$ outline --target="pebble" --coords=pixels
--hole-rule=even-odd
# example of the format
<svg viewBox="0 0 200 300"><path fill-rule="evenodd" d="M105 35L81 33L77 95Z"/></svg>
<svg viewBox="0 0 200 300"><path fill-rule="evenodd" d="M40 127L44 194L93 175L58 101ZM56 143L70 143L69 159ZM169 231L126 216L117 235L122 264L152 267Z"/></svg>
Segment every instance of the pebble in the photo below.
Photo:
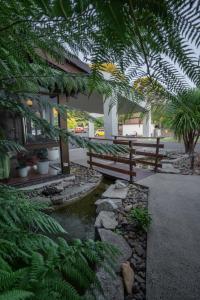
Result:
<svg viewBox="0 0 200 300"><path fill-rule="evenodd" d="M135 246L135 250L136 252L139 256L143 256L145 251L144 250L140 245L136 245L138 246Z"/></svg>

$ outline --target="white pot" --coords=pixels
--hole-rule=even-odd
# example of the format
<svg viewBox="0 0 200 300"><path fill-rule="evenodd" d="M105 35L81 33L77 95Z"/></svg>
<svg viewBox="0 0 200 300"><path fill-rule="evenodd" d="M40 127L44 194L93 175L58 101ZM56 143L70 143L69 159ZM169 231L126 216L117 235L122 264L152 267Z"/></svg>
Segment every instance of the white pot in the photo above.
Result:
<svg viewBox="0 0 200 300"><path fill-rule="evenodd" d="M48 149L48 158L50 161L54 161L59 159L59 148L55 147L57 148L54 148Z"/></svg>
<svg viewBox="0 0 200 300"><path fill-rule="evenodd" d="M39 174L43 175L48 174L49 168L49 161L38 161L37 164L37 169L39 173Z"/></svg>
<svg viewBox="0 0 200 300"><path fill-rule="evenodd" d="M27 177L29 169L27 168L29 167L25 167L23 168L19 168L18 171L20 177Z"/></svg>
<svg viewBox="0 0 200 300"><path fill-rule="evenodd" d="M49 170L49 174L52 175L57 175L58 174L58 170L54 168L50 167Z"/></svg>

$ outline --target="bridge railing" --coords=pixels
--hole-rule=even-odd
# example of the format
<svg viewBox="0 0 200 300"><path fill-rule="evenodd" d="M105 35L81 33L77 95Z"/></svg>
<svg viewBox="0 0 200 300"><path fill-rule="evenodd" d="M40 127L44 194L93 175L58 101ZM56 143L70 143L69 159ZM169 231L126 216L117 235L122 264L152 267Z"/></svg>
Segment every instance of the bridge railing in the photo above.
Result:
<svg viewBox="0 0 200 300"><path fill-rule="evenodd" d="M133 183L133 177L136 176L136 172L133 167L139 164L144 165L148 165L154 167L154 171L157 172L157 169L163 165L159 161L165 156L160 153L160 149L164 148L164 144L161 144L160 141L161 137L153 138L154 142L146 142L140 141L138 137L134 138L128 138L120 136L115 136L114 139L100 138L94 137L96 138L89 138L92 139L102 141L110 141L114 144L124 145L128 147L128 154L123 156L117 155L98 154L91 151L86 153L89 157L88 163L92 169L94 165L95 166L104 169L110 170L114 172L125 174L129 176L129 181ZM96 159L104 160L129 165L129 169L124 169L122 165L111 165L101 162L93 160ZM142 148L148 148L155 149L155 152L146 151ZM145 139L143 136L141 139ZM147 139L152 139L151 137Z"/></svg>

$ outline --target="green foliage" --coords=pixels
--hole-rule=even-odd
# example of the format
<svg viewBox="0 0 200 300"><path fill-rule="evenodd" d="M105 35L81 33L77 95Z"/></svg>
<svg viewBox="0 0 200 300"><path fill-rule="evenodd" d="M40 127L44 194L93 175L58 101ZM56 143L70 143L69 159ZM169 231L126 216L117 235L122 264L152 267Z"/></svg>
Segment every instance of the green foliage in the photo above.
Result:
<svg viewBox="0 0 200 300"><path fill-rule="evenodd" d="M137 207L131 210L129 215L132 220L136 221L139 228L145 231L148 231L149 227L151 223L152 219L149 213L147 208Z"/></svg>
<svg viewBox="0 0 200 300"><path fill-rule="evenodd" d="M67 242L64 237L66 234L63 228L53 219L43 211L45 205L30 200L24 193L12 188L4 186L0 186L0 285L0 299L6 299L10 300L21 299L41 300L46 299L84 299L85 292L93 284L98 288L99 284L95 274L95 267L102 265L112 273L113 259L116 256L116 251L110 245L90 240L82 242L78 240Z"/></svg>
<svg viewBox="0 0 200 300"><path fill-rule="evenodd" d="M153 6L151 1L112 1L108 2L92 0L69 0L65 1L55 0L49 1L27 0L17 1L11 0L9 1L2 1L0 15L1 19L0 34L0 63L1 67L0 84L1 97L8 91L21 97L26 93L32 93L36 95L40 92L75 94L81 92L89 95L94 92L110 97L112 94L112 105L124 98L128 98L133 105L133 101L140 101L142 97L134 89L130 89L129 82L135 79L145 77L153 83L155 79L172 94L185 90L189 87L187 76L197 87L200 82L200 74L197 51L200 44L199 28L196 21L200 15L199 6L196 1L182 0L172 0L154 1ZM66 73L60 68L54 68L50 62L61 64L71 60L76 65L76 56L80 53L91 62L91 73L85 74ZM101 71L104 63L116 66L109 80L104 80ZM49 128L47 123L40 121L40 125L45 127L46 132L54 136L53 128ZM84 140L78 143L86 145Z"/></svg>
<svg viewBox="0 0 200 300"><path fill-rule="evenodd" d="M176 139L177 138L184 141L185 149L186 153L193 153L197 142L200 135L200 89L192 89L185 92L178 94L174 99L168 106L167 110L170 122L171 127L174 131Z"/></svg>

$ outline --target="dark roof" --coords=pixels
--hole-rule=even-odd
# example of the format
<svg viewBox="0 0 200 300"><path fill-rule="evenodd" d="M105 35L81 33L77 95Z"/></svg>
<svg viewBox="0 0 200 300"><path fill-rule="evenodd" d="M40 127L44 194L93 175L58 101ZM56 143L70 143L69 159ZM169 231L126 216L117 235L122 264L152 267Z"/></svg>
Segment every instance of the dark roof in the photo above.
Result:
<svg viewBox="0 0 200 300"><path fill-rule="evenodd" d="M78 58L74 57L69 58L65 59L71 64L72 64L82 70L87 73L90 73L91 71L89 66L87 66L89 65L83 62Z"/></svg>

